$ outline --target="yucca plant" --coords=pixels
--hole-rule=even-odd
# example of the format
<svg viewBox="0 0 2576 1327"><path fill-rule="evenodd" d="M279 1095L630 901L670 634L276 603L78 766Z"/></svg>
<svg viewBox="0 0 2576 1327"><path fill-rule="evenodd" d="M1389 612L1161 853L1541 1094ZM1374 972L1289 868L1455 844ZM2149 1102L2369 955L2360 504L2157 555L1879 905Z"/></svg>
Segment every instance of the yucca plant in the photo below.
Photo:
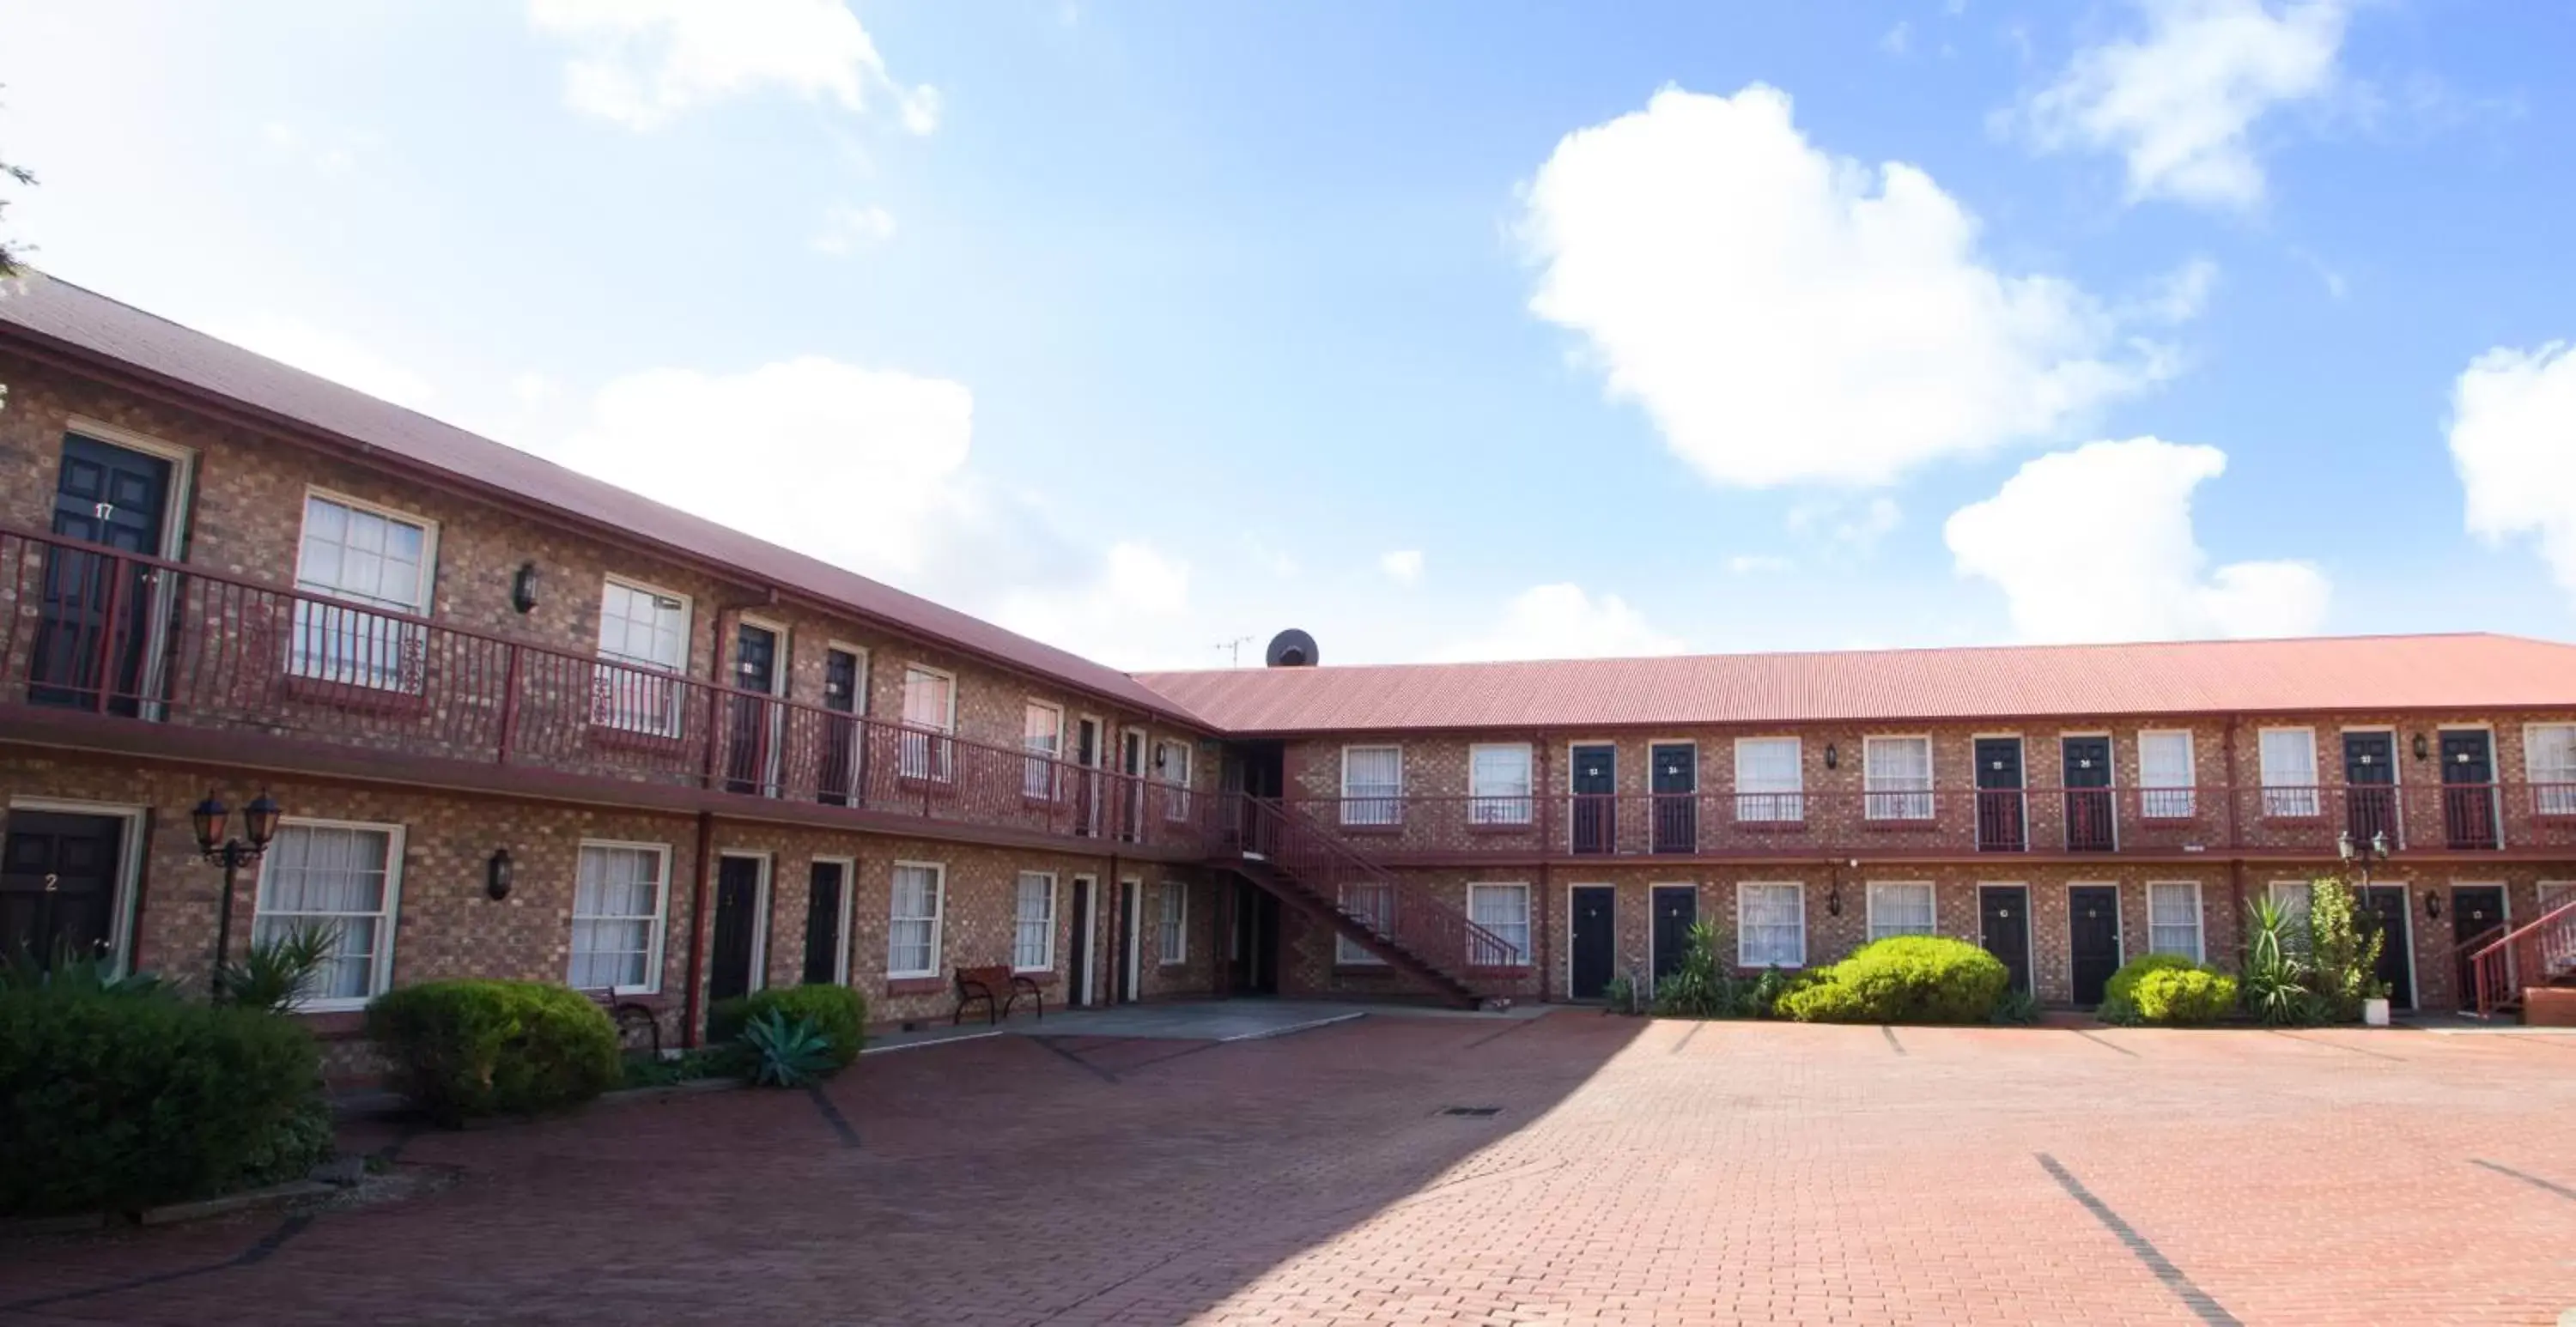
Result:
<svg viewBox="0 0 2576 1327"><path fill-rule="evenodd" d="M316 924L295 928L254 943L243 963L222 965L215 988L224 1003L276 1013L291 1012L311 996L312 979L330 962L338 941L337 927Z"/></svg>
<svg viewBox="0 0 2576 1327"><path fill-rule="evenodd" d="M122 996L166 996L176 994L176 987L149 973L116 974L107 958L57 941L49 961L39 959L33 948L23 942L0 957L0 993L45 991Z"/></svg>
<svg viewBox="0 0 2576 1327"><path fill-rule="evenodd" d="M2296 951L2298 918L2277 900L2259 897L2248 904L2248 950L2242 990L2242 999L2249 1013L2268 1026L2304 1025L2319 1021L2319 1001L2309 985L2311 973Z"/></svg>
<svg viewBox="0 0 2576 1327"><path fill-rule="evenodd" d="M788 1019L773 1009L754 1016L745 1026L740 1039L750 1053L751 1081L757 1086L798 1087L817 1080L832 1069L834 1060L829 1037L809 1018Z"/></svg>

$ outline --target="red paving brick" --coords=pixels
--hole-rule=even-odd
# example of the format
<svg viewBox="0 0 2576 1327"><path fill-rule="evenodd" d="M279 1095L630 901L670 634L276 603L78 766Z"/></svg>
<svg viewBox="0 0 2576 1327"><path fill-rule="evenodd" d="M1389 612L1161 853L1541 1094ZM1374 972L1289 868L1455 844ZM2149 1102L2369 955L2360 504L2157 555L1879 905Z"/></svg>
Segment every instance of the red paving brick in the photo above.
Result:
<svg viewBox="0 0 2576 1327"><path fill-rule="evenodd" d="M2576 1197L2576 1114L2576 1040L2340 1031L2302 1033L1840 1028L1629 1021L1565 1012L1503 1038L1481 1021L1374 1018L1280 1039L1230 1044L998 1037L869 1058L828 1090L860 1141L851 1148L804 1093L729 1092L599 1108L572 1120L410 1139L405 1164L455 1168L455 1187L422 1199L321 1215L263 1257L243 1257L280 1229L275 1215L105 1237L0 1243L1 1323L1343 1323L2060 1322L2551 1323L2576 1303ZM2165 1278L2041 1164L2044 1153L2168 1266ZM1444 1116L1447 1106L1501 1106L1492 1120Z"/></svg>

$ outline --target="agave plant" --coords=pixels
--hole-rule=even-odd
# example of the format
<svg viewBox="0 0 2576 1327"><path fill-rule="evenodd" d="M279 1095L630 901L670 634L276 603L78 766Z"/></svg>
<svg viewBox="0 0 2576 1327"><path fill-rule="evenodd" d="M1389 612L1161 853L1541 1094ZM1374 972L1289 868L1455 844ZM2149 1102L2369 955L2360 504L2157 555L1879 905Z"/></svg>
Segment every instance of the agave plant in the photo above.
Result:
<svg viewBox="0 0 2576 1327"><path fill-rule="evenodd" d="M745 1026L740 1039L751 1054L751 1079L756 1085L794 1087L813 1082L829 1071L833 1060L829 1040L811 1019L802 1017L788 1019L774 1009L755 1016Z"/></svg>
<svg viewBox="0 0 2576 1327"><path fill-rule="evenodd" d="M219 971L216 989L225 1003L277 1013L290 1012L310 997L313 979L331 959L339 938L336 926L311 925L292 929L254 943L243 963L226 963Z"/></svg>

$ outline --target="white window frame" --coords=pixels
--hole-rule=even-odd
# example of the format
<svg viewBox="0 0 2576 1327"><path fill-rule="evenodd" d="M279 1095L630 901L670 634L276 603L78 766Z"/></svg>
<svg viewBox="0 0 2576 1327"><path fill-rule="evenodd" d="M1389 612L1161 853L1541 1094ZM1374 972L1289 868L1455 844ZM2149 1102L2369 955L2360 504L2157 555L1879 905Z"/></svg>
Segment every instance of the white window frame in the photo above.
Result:
<svg viewBox="0 0 2576 1327"><path fill-rule="evenodd" d="M1384 960L1373 952L1357 944L1336 929L1335 940L1335 966L1384 966ZM1396 887L1390 883L1378 881L1353 881L1344 883L1339 890L1336 901L1345 911L1363 911L1352 907L1351 898L1353 890L1382 891L1387 913L1391 914L1396 904ZM1375 927L1382 932L1392 932L1391 924ZM1365 915L1379 915L1371 911Z"/></svg>
<svg viewBox="0 0 2576 1327"><path fill-rule="evenodd" d="M1765 824L1796 824L1805 821L1803 738L1795 735L1741 736L1734 741L1732 756L1734 790L1734 819L1742 823ZM1746 758L1748 747L1763 748L1776 747L1784 744L1790 749L1797 785L1788 791L1766 788L1748 789Z"/></svg>
<svg viewBox="0 0 2576 1327"><path fill-rule="evenodd" d="M1806 888L1803 882L1787 881L1738 881L1736 888L1737 967L1742 968L1761 968L1775 966L1788 970L1803 969L1807 963L1809 937L1805 908ZM1769 960L1756 961L1746 950L1751 928L1745 921L1747 892L1751 890L1782 890L1790 890L1797 900L1797 961L1793 963L1775 963Z"/></svg>
<svg viewBox="0 0 2576 1327"><path fill-rule="evenodd" d="M657 861L655 901L645 952L645 983L610 987L614 994L652 994L659 993L669 910L671 847L664 843L583 838L576 844L576 866L570 922L575 929L582 920L639 920L638 916L627 914L584 914L580 913L579 862L582 853L591 848L645 852L653 855ZM568 984L572 965L581 952L570 947L568 931L566 970Z"/></svg>
<svg viewBox="0 0 2576 1327"><path fill-rule="evenodd" d="M299 1004L301 1012L323 1012L363 1008L373 997L390 988L395 934L400 914L400 888L405 846L405 826L396 824L302 817L281 817L279 831L289 828L357 831L383 834L387 845L381 908L374 914L342 913L278 913L268 907L277 855L263 855L254 889L254 914L250 934L256 944L261 921L284 917L302 920L373 916L377 923L377 943L370 961L367 993L356 997L313 997Z"/></svg>
<svg viewBox="0 0 2576 1327"><path fill-rule="evenodd" d="M1937 773L1933 739L1930 734L1881 734L1863 736L1864 819L1905 822L1931 820L1938 814L1935 796ZM1872 753L1882 745L1892 745L1897 743L1920 744L1925 756L1922 788L1892 788L1875 786L1882 777L1873 770Z"/></svg>
<svg viewBox="0 0 2576 1327"><path fill-rule="evenodd" d="M1056 939L1060 924L1057 911L1057 874L1052 872L1020 871L1014 878L1014 931L1012 963L1014 972L1030 973L1053 971L1056 959ZM1034 964L1023 963L1022 930L1033 921L1022 909L1027 896L1021 891L1031 880L1042 880L1045 885L1043 922L1042 960Z"/></svg>
<svg viewBox="0 0 2576 1327"><path fill-rule="evenodd" d="M1531 935L1532 907L1531 888L1527 882L1471 882L1466 887L1467 916L1471 922L1508 946L1502 954L1470 955L1469 967L1519 968L1533 966ZM1495 931L1493 924L1475 921L1480 891L1507 891L1519 897L1519 920L1515 923L1500 923L1507 928L1517 927L1517 939L1509 933ZM1478 958L1501 960L1479 963Z"/></svg>
<svg viewBox="0 0 2576 1327"><path fill-rule="evenodd" d="M2139 774L2138 780L2141 819L2191 819L2197 814L2197 750L2195 734L2189 729L2141 729L2135 737ZM2186 783L2179 786L2151 782L2147 747L2149 738L2179 738L2182 743Z"/></svg>
<svg viewBox="0 0 2576 1327"><path fill-rule="evenodd" d="M1163 967L1183 966L1188 962L1188 883L1180 880L1164 879L1157 897L1157 949L1159 965Z"/></svg>
<svg viewBox="0 0 2576 1327"><path fill-rule="evenodd" d="M426 619L434 602L440 529L433 519L314 485L307 485L299 513L294 588L303 598L296 599L285 665L291 677L391 693L416 694L425 686L425 656L417 670L408 657L416 650L426 656L426 630L414 623L384 617L379 627L368 621L395 612ZM352 592L308 582L306 567L307 532L315 499L422 531L421 559L413 599L405 605L355 596ZM327 643L307 653L306 639L337 640L380 630L391 640L395 655L390 672L382 661L364 662L336 657ZM340 605L347 605L348 622L339 622ZM326 615L320 624L311 620L316 612Z"/></svg>
<svg viewBox="0 0 2576 1327"><path fill-rule="evenodd" d="M906 662L902 685L898 762L899 777L920 782L947 783L955 781L955 739L959 701L957 676L953 671L915 662ZM912 717L911 697L914 674L939 678L946 682L945 713L936 728Z"/></svg>
<svg viewBox="0 0 2576 1327"><path fill-rule="evenodd" d="M2146 891L2147 921L2147 952L2174 954L2187 958L2195 964L2206 963L2207 928L2204 889L2201 881L2149 880ZM2188 952L2166 948L2159 944L2158 933L2160 929L2171 929L2179 923L2161 923L2157 920L2156 907L2158 890L2189 888L2192 902L2192 948Z"/></svg>
<svg viewBox="0 0 2576 1327"><path fill-rule="evenodd" d="M1938 936L1939 932L1938 896L1935 881L1868 881L1865 886L1866 940L1870 942L1897 936L1914 935ZM1882 922L1881 890L1921 890L1927 906L1928 919L1923 929L1915 929L1891 922Z"/></svg>
<svg viewBox="0 0 2576 1327"><path fill-rule="evenodd" d="M890 864L893 871L924 870L931 872L931 908L927 918L906 917L893 912L899 894L891 873L889 877L886 979L891 980L939 977L944 945L944 921L947 867L944 863L913 860L898 860ZM928 920L929 925L928 966L917 969L896 967L896 922Z"/></svg>
<svg viewBox="0 0 2576 1327"><path fill-rule="evenodd" d="M1066 731L1064 706L1030 696L1024 701L1022 747L1029 754L1024 763L1022 793L1024 798L1048 802L1059 800L1064 794L1060 775ZM1042 747L1036 744L1040 734L1031 731L1030 719L1039 710L1053 715L1050 746Z"/></svg>
<svg viewBox="0 0 2576 1327"><path fill-rule="evenodd" d="M1191 814L1194 741L1177 737L1152 738L1149 743L1150 771L1154 780L1164 788L1164 816L1167 821L1186 821ZM1171 768L1175 762L1178 768L1176 774Z"/></svg>
<svg viewBox="0 0 2576 1327"><path fill-rule="evenodd" d="M1371 828L1401 826L1403 818L1405 773L1403 745L1389 743L1345 744L1341 749L1339 817L1340 825ZM1395 753L1395 780L1392 793L1372 792L1362 795L1353 794L1351 778L1351 756L1356 751L1391 751ZM1366 813L1358 810L1364 804L1370 808Z"/></svg>
<svg viewBox="0 0 2576 1327"><path fill-rule="evenodd" d="M2260 727L2257 738L2258 780L2261 790L2261 813L2266 818L2313 818L2323 812L2320 785L2323 776L2316 744L2316 730L2311 726L2284 726ZM2274 734L2298 734L2305 738L2308 750L2308 766L2304 783L2276 782L2267 739Z"/></svg>
<svg viewBox="0 0 2576 1327"><path fill-rule="evenodd" d="M1529 742L1502 742L1498 743L1471 743L1468 748L1468 824L1472 826L1498 826L1525 827L1533 822L1536 793L1535 778L1535 747ZM1517 752L1520 759L1518 791L1489 791L1480 784L1479 758L1483 753Z"/></svg>
<svg viewBox="0 0 2576 1327"><path fill-rule="evenodd" d="M682 734L694 625L694 601L690 596L616 573L604 573L594 640L606 628L608 595L612 588L677 602L680 614L677 660L668 663L612 652L603 644L594 644L599 667L594 672L591 724L650 736L677 737ZM632 702L637 696L646 702L640 706Z"/></svg>
<svg viewBox="0 0 2576 1327"><path fill-rule="evenodd" d="M2531 791L2531 814L2543 816L2576 816L2576 722L2535 722L2524 725L2523 736L2524 774ZM2538 745L2534 737L2544 730L2565 731L2568 735L2569 763L2556 771L2543 771L2537 759Z"/></svg>

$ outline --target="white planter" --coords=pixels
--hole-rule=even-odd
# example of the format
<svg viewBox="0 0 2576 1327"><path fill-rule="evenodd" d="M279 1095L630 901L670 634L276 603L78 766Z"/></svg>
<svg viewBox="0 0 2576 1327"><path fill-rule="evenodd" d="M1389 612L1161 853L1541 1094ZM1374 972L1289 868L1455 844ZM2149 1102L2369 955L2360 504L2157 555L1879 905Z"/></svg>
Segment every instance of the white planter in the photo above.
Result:
<svg viewBox="0 0 2576 1327"><path fill-rule="evenodd" d="M2365 1025L2373 1027L2386 1027L2390 1025L2390 1004L2386 998L2371 998L2364 1001L2363 1015Z"/></svg>

